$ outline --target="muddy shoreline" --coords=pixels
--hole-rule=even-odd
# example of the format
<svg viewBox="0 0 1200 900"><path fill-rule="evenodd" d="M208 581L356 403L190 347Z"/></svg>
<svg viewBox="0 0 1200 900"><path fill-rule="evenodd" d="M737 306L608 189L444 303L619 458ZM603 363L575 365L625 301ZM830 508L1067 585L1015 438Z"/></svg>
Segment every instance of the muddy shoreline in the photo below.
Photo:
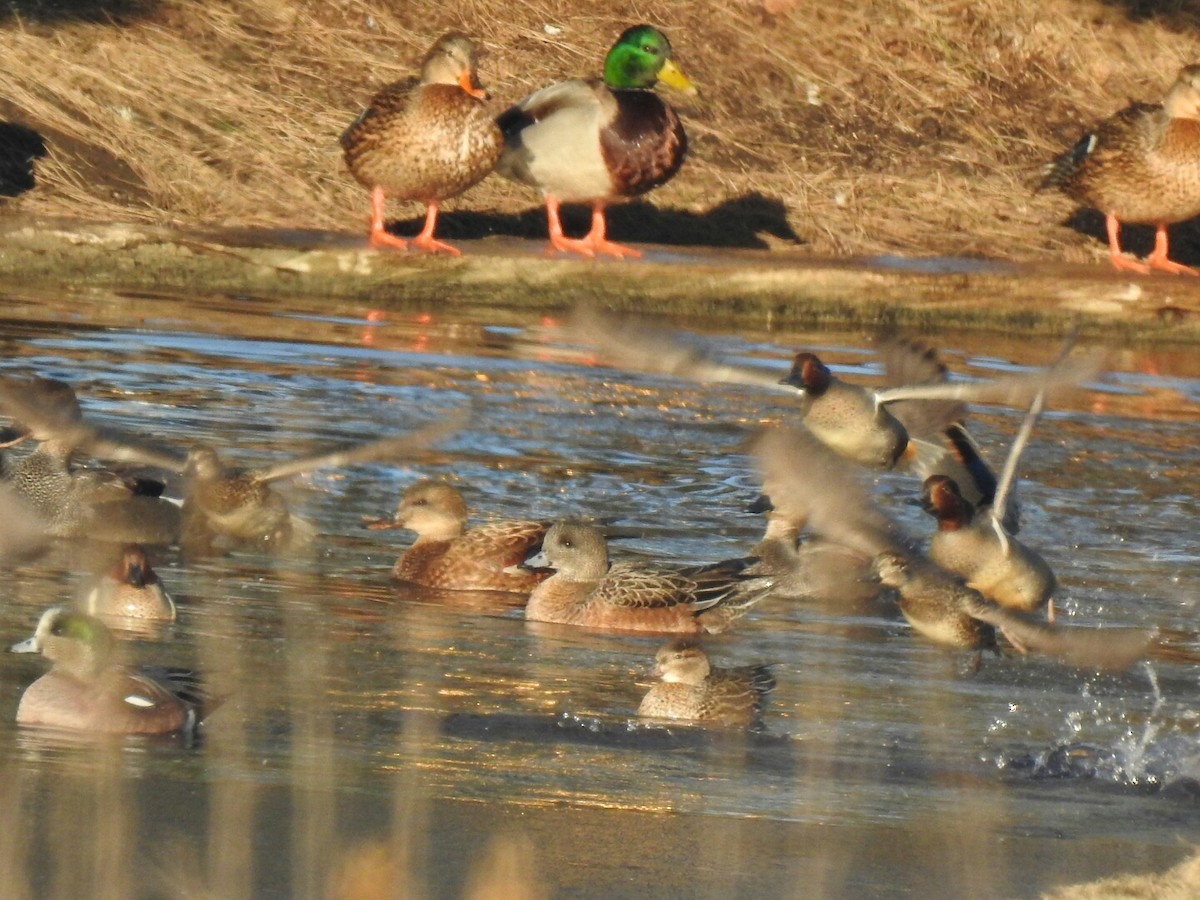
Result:
<svg viewBox="0 0 1200 900"><path fill-rule="evenodd" d="M342 232L249 230L189 231L130 224L0 218L0 285L45 291L81 292L96 288L118 291L357 299L385 310L428 306L431 297L443 302L556 312L584 299L612 308L696 320L732 327L869 328L891 325L911 330L1000 332L1009 335L1054 335L1077 317L1086 336L1135 342L1192 343L1200 336L1200 280L1170 276L1130 277L1101 264L1090 266L1034 266L968 259L887 257L823 260L785 251L705 250L645 246L641 262L593 261L545 256L541 242L499 238L460 242L465 255L457 259L371 250L362 235Z"/></svg>

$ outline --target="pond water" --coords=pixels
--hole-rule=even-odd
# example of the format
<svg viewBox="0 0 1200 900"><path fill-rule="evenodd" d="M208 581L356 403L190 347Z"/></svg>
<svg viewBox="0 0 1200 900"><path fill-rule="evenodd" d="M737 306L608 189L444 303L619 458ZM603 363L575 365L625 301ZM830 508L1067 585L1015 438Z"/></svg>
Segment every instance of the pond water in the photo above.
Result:
<svg viewBox="0 0 1200 900"><path fill-rule="evenodd" d="M1116 872L1162 870L1193 851L1200 833L1200 667L1155 662L1103 677L1030 657L987 658L977 673L957 654L922 642L900 619L768 599L728 634L705 641L718 665L773 663L777 684L761 735L644 727L632 719L660 638L527 625L510 597L435 595L391 583L390 568L410 534L365 529L363 519L390 515L403 488L419 477L445 477L461 487L478 518L613 515L632 537L613 546L613 556L695 564L746 554L762 525L743 510L759 491L743 442L753 427L789 417L787 398L619 371L596 364L547 319L430 303L409 311L248 297L10 296L2 298L3 373L37 373L73 383L90 419L183 446L202 439L242 465L265 465L339 444L401 432L470 406L470 422L450 439L401 461L305 475L280 488L320 533L307 549L280 556L248 548L205 559L153 547L150 560L180 604L179 621L160 639L129 648L139 661L201 667L226 697L199 741L74 742L12 725L19 693L45 666L35 657L0 654L0 896L292 897L501 896L498 885L534 884L553 896L1014 897ZM1197 479L1200 359L1192 350L1114 352L1113 372L1091 390L1070 393L1042 420L1022 467L1022 535L1058 572L1060 613L1071 622L1194 628L1200 596ZM42 609L72 599L83 569L107 551L70 545L9 571L0 627L6 645L29 635ZM814 348L844 376L876 383L880 369L864 335L746 332L705 336L722 353L782 370L796 347ZM932 335L954 372L979 378L1046 361L1056 347L986 336ZM973 411L972 430L998 468L1022 413L986 406ZM919 485L910 475L879 476L880 501L915 534L931 523L909 500Z"/></svg>

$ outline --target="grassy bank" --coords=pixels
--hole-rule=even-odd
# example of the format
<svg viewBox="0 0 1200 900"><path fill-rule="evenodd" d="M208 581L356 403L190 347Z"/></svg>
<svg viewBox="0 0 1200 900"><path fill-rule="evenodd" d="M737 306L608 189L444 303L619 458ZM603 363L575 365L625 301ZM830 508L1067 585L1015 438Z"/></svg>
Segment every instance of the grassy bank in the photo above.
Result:
<svg viewBox="0 0 1200 900"><path fill-rule="evenodd" d="M680 64L702 87L700 99L674 97L689 130L692 154L679 176L641 207L613 217L613 232L626 239L722 246L803 246L819 255L876 253L971 254L1023 260L1092 260L1102 255L1097 216L1077 216L1066 198L1031 193L1038 168L1090 123L1133 99L1158 100L1181 64L1197 59L1197 15L1179 3L1148 0L943 0L878 0L870 4L788 4L785 0L677 3L653 9L619 0L585 8L563 0L399 2L239 2L11 0L0 16L0 117L42 134L50 153L37 164L38 187L3 206L37 214L204 226L272 226L353 230L366 225L366 195L345 172L336 137L377 87L409 74L432 38L454 27L481 38L486 48L481 74L499 108L539 86L566 76L595 73L612 38L627 24L650 18L669 32ZM443 229L448 237L545 234L535 195L494 177L452 204ZM1200 259L1200 243L1182 238L1177 256L1185 261ZM396 207L394 218L415 219L416 207ZM1130 244L1144 252L1149 230Z"/></svg>

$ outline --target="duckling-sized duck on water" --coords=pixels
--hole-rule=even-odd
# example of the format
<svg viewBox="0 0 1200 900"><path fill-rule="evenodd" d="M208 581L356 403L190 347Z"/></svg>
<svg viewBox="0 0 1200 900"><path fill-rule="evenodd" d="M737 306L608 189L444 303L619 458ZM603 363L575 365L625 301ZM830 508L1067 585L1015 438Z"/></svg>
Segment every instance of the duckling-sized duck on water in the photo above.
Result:
<svg viewBox="0 0 1200 900"><path fill-rule="evenodd" d="M476 45L464 35L452 31L442 36L424 56L419 84L408 81L394 82L375 95L366 109L340 137L350 174L371 191L372 214L370 240L373 245L406 249L409 242L388 233L385 228L385 206L387 197L427 204L425 227L411 242L416 249L460 255L459 249L433 238L440 202L462 193L491 173L503 144L499 129L486 107L486 94L476 78Z"/></svg>
<svg viewBox="0 0 1200 900"><path fill-rule="evenodd" d="M114 659L116 642L102 621L81 612L55 607L43 613L33 636L10 647L13 653L42 653L54 666L26 689L17 707L17 724L108 734L149 734L190 733L200 718L201 694L194 674L168 670L161 674L140 671L118 664Z"/></svg>
<svg viewBox="0 0 1200 900"><path fill-rule="evenodd" d="M751 577L747 572L754 559L735 559L709 565L671 569L624 563L610 564L605 537L599 529L582 523L560 520L546 534L540 551L525 562L528 567L553 569L555 573L532 590L524 615L527 620L618 630L693 633L723 631L770 591L775 581L769 577Z"/></svg>
<svg viewBox="0 0 1200 900"><path fill-rule="evenodd" d="M685 159L687 143L683 126L674 110L652 90L657 81L695 95L696 89L674 63L670 43L661 30L641 24L622 33L607 55L602 79L564 81L536 91L500 115L497 120L504 137L504 150L495 168L500 175L538 188L543 194L548 216L550 248L589 256L601 255L641 257L641 252L606 240L606 205L641 195L673 178ZM559 215L560 203L586 203L592 206L592 227L583 239L565 237Z"/></svg>
<svg viewBox="0 0 1200 900"><path fill-rule="evenodd" d="M1146 275L1153 269L1179 274L1198 275L1196 269L1169 260L1167 226L1200 215L1200 64L1182 68L1162 104L1134 103L1104 121L1048 165L1041 188L1056 187L1074 199L1105 214L1112 266ZM1154 248L1144 263L1123 257L1119 240L1120 222L1154 225L1156 231Z"/></svg>
<svg viewBox="0 0 1200 900"><path fill-rule="evenodd" d="M502 520L483 523L467 528L468 508L460 492L445 482L425 479L410 485L404 492L393 522L373 523L372 528L402 528L416 532L418 538L398 559L393 570L394 578L419 585L446 590L499 591L527 594L551 573L519 567L527 557L539 549L551 523L525 520Z"/></svg>
<svg viewBox="0 0 1200 900"><path fill-rule="evenodd" d="M720 668L712 666L705 651L694 641L681 640L665 645L657 651L653 674L662 681L651 688L643 698L637 711L638 717L691 721L729 727L747 727L759 724L770 693L777 684L768 667L760 665L734 668Z"/></svg>
<svg viewBox="0 0 1200 900"><path fill-rule="evenodd" d="M119 629L136 630L139 623L168 623L176 620L176 606L147 559L145 549L135 543L122 547L120 558L110 570L99 575L84 587L79 604L82 610Z"/></svg>

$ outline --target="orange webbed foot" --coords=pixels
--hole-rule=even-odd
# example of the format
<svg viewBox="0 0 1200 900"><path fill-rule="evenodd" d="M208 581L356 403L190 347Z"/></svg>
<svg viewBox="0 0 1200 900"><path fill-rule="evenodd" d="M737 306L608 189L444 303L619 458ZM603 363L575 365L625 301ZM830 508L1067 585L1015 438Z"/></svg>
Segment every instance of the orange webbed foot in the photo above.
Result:
<svg viewBox="0 0 1200 900"><path fill-rule="evenodd" d="M393 235L382 229L379 230L372 230L369 238L371 246L376 247L386 247L395 249L408 250L408 241Z"/></svg>
<svg viewBox="0 0 1200 900"><path fill-rule="evenodd" d="M617 258L635 258L639 259L643 256L642 252L634 248L612 242L605 239L591 241L589 244L592 248L595 254L601 254L613 256Z"/></svg>
<svg viewBox="0 0 1200 900"><path fill-rule="evenodd" d="M551 234L549 242L546 248L546 253L550 255L557 251L561 252L576 253L588 258L594 258L595 252L591 244L585 240L569 238L562 235Z"/></svg>
<svg viewBox="0 0 1200 900"><path fill-rule="evenodd" d="M419 235L411 240L413 247L422 251L435 254L440 252L448 254L452 256L462 256L461 251L452 245L424 235Z"/></svg>
<svg viewBox="0 0 1200 900"><path fill-rule="evenodd" d="M1149 274L1151 270L1149 265L1133 259L1130 259L1122 255L1110 255L1112 265L1118 270L1135 272L1141 274Z"/></svg>
<svg viewBox="0 0 1200 900"><path fill-rule="evenodd" d="M1149 269L1164 271L1172 274L1183 275L1200 276L1200 272L1196 269L1170 260L1164 255L1162 257L1152 254L1146 258L1146 263Z"/></svg>

